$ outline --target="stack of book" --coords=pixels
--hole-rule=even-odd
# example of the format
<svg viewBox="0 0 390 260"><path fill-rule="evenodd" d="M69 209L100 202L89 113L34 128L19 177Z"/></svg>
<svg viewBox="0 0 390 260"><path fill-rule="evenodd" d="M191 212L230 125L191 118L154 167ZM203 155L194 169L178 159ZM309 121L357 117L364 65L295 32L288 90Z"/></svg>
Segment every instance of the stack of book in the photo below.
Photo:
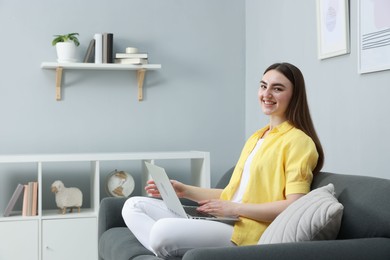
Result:
<svg viewBox="0 0 390 260"><path fill-rule="evenodd" d="M112 63L114 62L113 55L113 33L96 33L93 38L90 42L83 60L84 63Z"/></svg>
<svg viewBox="0 0 390 260"><path fill-rule="evenodd" d="M125 52L127 53L116 53L115 56L115 63L120 64L147 64L148 62L148 54L146 53L131 53Z"/></svg>
<svg viewBox="0 0 390 260"><path fill-rule="evenodd" d="M38 182L28 182L26 185L18 184L3 214L4 218L10 216L13 210L16 203L21 196L22 192L23 193L23 197L22 216L36 216L38 213Z"/></svg>

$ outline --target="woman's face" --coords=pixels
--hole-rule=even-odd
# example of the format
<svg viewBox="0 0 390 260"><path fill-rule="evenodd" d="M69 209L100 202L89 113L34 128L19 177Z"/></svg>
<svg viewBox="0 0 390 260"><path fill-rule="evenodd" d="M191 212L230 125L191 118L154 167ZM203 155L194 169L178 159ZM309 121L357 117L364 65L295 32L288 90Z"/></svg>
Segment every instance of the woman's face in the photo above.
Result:
<svg viewBox="0 0 390 260"><path fill-rule="evenodd" d="M286 111L291 99L293 92L293 86L291 82L281 73L276 70L270 70L264 74L262 79L260 83L260 87L258 93L258 97L264 114L269 116L275 119L278 119L282 122L286 120Z"/></svg>

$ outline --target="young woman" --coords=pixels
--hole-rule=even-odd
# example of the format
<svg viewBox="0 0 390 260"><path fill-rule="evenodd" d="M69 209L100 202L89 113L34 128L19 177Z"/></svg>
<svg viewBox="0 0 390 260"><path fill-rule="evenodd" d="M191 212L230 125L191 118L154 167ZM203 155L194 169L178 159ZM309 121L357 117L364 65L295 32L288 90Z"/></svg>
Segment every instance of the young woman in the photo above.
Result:
<svg viewBox="0 0 390 260"><path fill-rule="evenodd" d="M292 64L286 63L276 63L266 69L261 80L258 96L263 113L269 117L269 124L256 132L247 140L229 183L225 189L208 189L184 184L177 181L171 181L178 196L192 200L199 203L198 211L221 216L239 216L240 220L234 226L213 221L175 218L162 201L145 197L133 197L128 199L123 207L122 214L126 224L141 243L160 257L164 258L183 255L189 249L202 247L235 246L257 244L260 237L269 224L286 208L297 199L309 192L313 175L321 169L324 160L323 151L313 125L307 103L304 79L300 70ZM155 197L159 197L159 192L153 181L149 181L145 188L147 193Z"/></svg>

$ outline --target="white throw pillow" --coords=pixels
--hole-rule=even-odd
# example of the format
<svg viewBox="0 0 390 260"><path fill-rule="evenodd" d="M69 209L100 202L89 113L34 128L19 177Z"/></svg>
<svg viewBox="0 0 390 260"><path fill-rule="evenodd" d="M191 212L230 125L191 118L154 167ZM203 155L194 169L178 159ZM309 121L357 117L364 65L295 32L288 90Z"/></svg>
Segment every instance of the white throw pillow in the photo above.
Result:
<svg viewBox="0 0 390 260"><path fill-rule="evenodd" d="M344 207L335 197L334 186L333 183L313 190L293 203L282 212L270 225L265 231L257 244L267 244L293 242L317 240L335 239L337 237L340 227Z"/></svg>

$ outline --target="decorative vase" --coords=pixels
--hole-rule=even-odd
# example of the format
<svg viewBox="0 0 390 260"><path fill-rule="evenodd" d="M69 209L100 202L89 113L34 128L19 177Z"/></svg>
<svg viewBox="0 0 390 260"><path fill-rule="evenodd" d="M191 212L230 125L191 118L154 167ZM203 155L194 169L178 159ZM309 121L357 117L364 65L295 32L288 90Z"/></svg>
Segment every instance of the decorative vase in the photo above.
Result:
<svg viewBox="0 0 390 260"><path fill-rule="evenodd" d="M57 61L60 63L65 63L76 62L76 44L75 46L74 42L58 42L56 45L57 57Z"/></svg>

